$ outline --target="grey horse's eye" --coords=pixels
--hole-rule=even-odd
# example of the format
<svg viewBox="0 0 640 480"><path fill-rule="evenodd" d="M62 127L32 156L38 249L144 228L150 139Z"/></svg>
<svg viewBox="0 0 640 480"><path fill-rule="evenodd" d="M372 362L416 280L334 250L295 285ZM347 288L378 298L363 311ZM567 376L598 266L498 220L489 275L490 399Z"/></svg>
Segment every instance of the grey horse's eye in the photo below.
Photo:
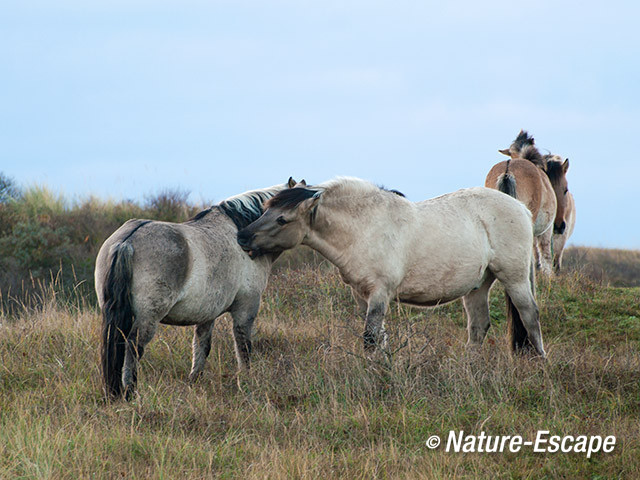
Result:
<svg viewBox="0 0 640 480"><path fill-rule="evenodd" d="M565 196L568 192L568 188L564 190L564 191Z"/></svg>
<svg viewBox="0 0 640 480"><path fill-rule="evenodd" d="M286 225L284 224L288 223L286 219L281 215L282 216L277 217L276 222L280 225Z"/></svg>

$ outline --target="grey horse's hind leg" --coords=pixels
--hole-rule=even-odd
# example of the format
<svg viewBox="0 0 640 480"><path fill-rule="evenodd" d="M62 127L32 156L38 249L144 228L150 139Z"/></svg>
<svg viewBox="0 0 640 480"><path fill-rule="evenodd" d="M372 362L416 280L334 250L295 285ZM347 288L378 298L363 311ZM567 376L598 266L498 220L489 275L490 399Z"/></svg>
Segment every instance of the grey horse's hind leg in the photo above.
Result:
<svg viewBox="0 0 640 480"><path fill-rule="evenodd" d="M480 287L470 292L462 298L467 317L468 340L467 347L480 346L483 341L490 326L489 303L489 291L495 280L494 275L488 272L489 277L482 283Z"/></svg>
<svg viewBox="0 0 640 480"><path fill-rule="evenodd" d="M122 373L122 380L125 391L127 395L131 394L135 388L137 377L137 368L139 359L142 357L145 347L155 334L159 321L153 319L148 320L143 317L137 317L131 331L127 339L127 348Z"/></svg>
<svg viewBox="0 0 640 480"><path fill-rule="evenodd" d="M260 301L260 297L238 301L232 306L230 311L233 319L233 329L238 366L240 370L248 370L250 361L250 355L252 347L251 338L253 324L259 310Z"/></svg>
<svg viewBox="0 0 640 480"><path fill-rule="evenodd" d="M192 345L192 368L188 379L193 382L197 379L203 370L211 348L211 342L212 332L215 320L215 319L196 325L194 333Z"/></svg>
<svg viewBox="0 0 640 480"><path fill-rule="evenodd" d="M369 298L364 335L364 347L365 351L369 352L373 350L377 347L386 348L387 342L387 335L384 326L384 318L388 305L388 299L380 295L374 295Z"/></svg>

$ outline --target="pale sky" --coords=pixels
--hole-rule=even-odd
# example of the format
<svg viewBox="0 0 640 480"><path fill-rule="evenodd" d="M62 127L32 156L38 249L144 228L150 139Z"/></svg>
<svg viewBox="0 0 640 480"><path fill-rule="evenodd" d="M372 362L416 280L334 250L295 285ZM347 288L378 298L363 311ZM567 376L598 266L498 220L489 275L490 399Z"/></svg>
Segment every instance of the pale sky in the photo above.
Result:
<svg viewBox="0 0 640 480"><path fill-rule="evenodd" d="M483 1L319 1L21 1L0 5L0 171L24 185L44 184L74 200L94 196L139 199L168 187L191 191L192 202L215 202L242 191L282 183L291 175L316 184L339 175L357 176L404 192L409 199L416 201L482 183L491 166L504 158L496 150L507 147L521 128L530 131L540 148L570 158L569 187L576 199L578 218L571 244L640 249L640 163L636 141L640 124L640 2L632 1Z"/></svg>

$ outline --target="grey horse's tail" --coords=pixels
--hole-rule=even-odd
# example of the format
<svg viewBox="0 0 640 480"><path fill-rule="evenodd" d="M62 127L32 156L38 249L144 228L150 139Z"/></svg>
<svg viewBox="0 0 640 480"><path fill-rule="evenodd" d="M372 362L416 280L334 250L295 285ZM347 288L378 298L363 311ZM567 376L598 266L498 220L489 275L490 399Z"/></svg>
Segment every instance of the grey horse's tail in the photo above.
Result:
<svg viewBox="0 0 640 480"><path fill-rule="evenodd" d="M102 310L103 322L102 334L103 338L101 358L105 392L108 398L115 399L123 396L122 372L127 344L127 337L132 329L133 321L133 313L131 299L132 262L133 252L133 246L125 240L112 248L111 263L103 290L104 302Z"/></svg>
<svg viewBox="0 0 640 480"><path fill-rule="evenodd" d="M507 160L506 164L507 162L505 173L499 178L497 186L498 190L511 196L516 199L516 181L514 176L509 172L509 168L510 160Z"/></svg>
<svg viewBox="0 0 640 480"><path fill-rule="evenodd" d="M507 307L507 318L509 333L511 339L512 349L515 352L521 352L534 347L528 336L528 333L523 323L519 313L512 301L509 295L505 292ZM533 260L530 263L530 268L529 279L531 291L534 299L535 299L536 295L535 272Z"/></svg>

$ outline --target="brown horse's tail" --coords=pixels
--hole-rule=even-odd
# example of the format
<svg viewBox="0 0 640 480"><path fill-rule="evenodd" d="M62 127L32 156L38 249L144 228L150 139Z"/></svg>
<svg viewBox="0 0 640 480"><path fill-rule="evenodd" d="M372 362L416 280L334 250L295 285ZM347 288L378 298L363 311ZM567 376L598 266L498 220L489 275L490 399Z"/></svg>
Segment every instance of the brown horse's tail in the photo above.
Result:
<svg viewBox="0 0 640 480"><path fill-rule="evenodd" d="M507 160L506 165L506 169L504 174L500 176L497 185L497 189L502 192L515 198L516 198L516 180L514 176L509 172L509 168L510 160Z"/></svg>
<svg viewBox="0 0 640 480"><path fill-rule="evenodd" d="M105 392L108 398L115 399L123 396L122 372L127 344L127 337L132 329L133 321L133 313L131 299L132 262L133 252L133 246L126 240L112 247L110 266L103 291L104 301L102 311L103 322L102 327L102 342L101 360Z"/></svg>
<svg viewBox="0 0 640 480"><path fill-rule="evenodd" d="M505 292L507 307L507 319L513 352L521 352L533 348L533 344L530 341L528 334L517 309L513 303L509 295ZM530 267L529 281L534 300L536 296L535 275L534 265L532 260Z"/></svg>

